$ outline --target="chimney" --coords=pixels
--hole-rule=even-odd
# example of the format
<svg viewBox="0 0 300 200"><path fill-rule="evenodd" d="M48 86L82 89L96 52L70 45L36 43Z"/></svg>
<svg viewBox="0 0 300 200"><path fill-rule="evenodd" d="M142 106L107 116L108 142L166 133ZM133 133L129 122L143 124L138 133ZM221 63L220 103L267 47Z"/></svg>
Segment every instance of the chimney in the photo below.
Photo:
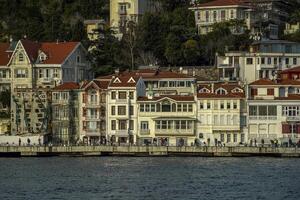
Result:
<svg viewBox="0 0 300 200"><path fill-rule="evenodd" d="M118 68L114 70L116 75L119 75L120 71L119 72L119 68Z"/></svg>

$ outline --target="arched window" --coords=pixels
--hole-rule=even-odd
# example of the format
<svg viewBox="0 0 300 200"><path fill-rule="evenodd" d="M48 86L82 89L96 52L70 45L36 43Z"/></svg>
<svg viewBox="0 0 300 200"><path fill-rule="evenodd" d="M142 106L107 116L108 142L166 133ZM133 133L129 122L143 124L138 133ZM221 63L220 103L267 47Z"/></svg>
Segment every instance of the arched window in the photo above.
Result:
<svg viewBox="0 0 300 200"><path fill-rule="evenodd" d="M210 89L209 91L207 88L203 88L199 90L199 93L210 93Z"/></svg>
<svg viewBox="0 0 300 200"><path fill-rule="evenodd" d="M227 93L227 92L224 88L220 88L216 90L216 94L222 95L226 95Z"/></svg>
<svg viewBox="0 0 300 200"><path fill-rule="evenodd" d="M236 89L235 87L232 91L232 93L242 93L244 91L241 89L236 87Z"/></svg>

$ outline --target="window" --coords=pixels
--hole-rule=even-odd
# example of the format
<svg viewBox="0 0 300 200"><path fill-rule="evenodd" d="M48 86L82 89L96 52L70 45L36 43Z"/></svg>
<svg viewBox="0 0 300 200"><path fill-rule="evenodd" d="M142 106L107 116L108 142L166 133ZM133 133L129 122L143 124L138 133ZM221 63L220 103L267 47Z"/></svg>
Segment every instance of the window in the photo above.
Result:
<svg viewBox="0 0 300 200"><path fill-rule="evenodd" d="M119 92L118 95L118 99L126 99L126 92Z"/></svg>
<svg viewBox="0 0 300 200"><path fill-rule="evenodd" d="M188 112L193 112L193 105L192 104L188 104Z"/></svg>
<svg viewBox="0 0 300 200"><path fill-rule="evenodd" d="M129 123L129 128L130 130L134 130L134 120L130 120Z"/></svg>
<svg viewBox="0 0 300 200"><path fill-rule="evenodd" d="M53 77L56 78L60 77L59 76L58 73L58 69L54 69Z"/></svg>
<svg viewBox="0 0 300 200"><path fill-rule="evenodd" d="M161 110L161 105L162 104L158 103L156 105L156 112L160 112Z"/></svg>
<svg viewBox="0 0 300 200"><path fill-rule="evenodd" d="M24 61L24 57L23 53L19 53L18 57L18 61L21 62L23 62Z"/></svg>
<svg viewBox="0 0 300 200"><path fill-rule="evenodd" d="M149 128L149 126L148 121L141 121L141 124L140 129L143 130L148 130Z"/></svg>
<svg viewBox="0 0 300 200"><path fill-rule="evenodd" d="M286 65L289 65L289 58L286 58L285 61Z"/></svg>
<svg viewBox="0 0 300 200"><path fill-rule="evenodd" d="M234 10L230 10L230 18L233 19L234 17Z"/></svg>
<svg viewBox="0 0 300 200"><path fill-rule="evenodd" d="M183 112L187 112L187 104L183 104L182 110Z"/></svg>
<svg viewBox="0 0 300 200"><path fill-rule="evenodd" d="M224 139L224 134L222 134L224 133L220 134L220 138L221 142L222 142L226 141Z"/></svg>
<svg viewBox="0 0 300 200"><path fill-rule="evenodd" d="M118 106L118 115L126 115L126 106Z"/></svg>
<svg viewBox="0 0 300 200"><path fill-rule="evenodd" d="M116 99L116 92L112 91L114 92L111 92L111 99Z"/></svg>
<svg viewBox="0 0 300 200"><path fill-rule="evenodd" d="M214 124L217 125L219 124L218 115L214 115L213 121L214 119Z"/></svg>
<svg viewBox="0 0 300 200"><path fill-rule="evenodd" d="M202 101L200 101L200 109L204 109L204 102Z"/></svg>
<svg viewBox="0 0 300 200"><path fill-rule="evenodd" d="M127 121L125 120L119 120L119 130L127 130Z"/></svg>
<svg viewBox="0 0 300 200"><path fill-rule="evenodd" d="M274 95L274 89L270 88L268 89L267 90L267 95Z"/></svg>
<svg viewBox="0 0 300 200"><path fill-rule="evenodd" d="M231 134L227 134L227 143L231 142Z"/></svg>
<svg viewBox="0 0 300 200"><path fill-rule="evenodd" d="M217 21L217 11L213 11L213 18L214 22Z"/></svg>
<svg viewBox="0 0 300 200"><path fill-rule="evenodd" d="M129 113L130 115L134 115L134 108L135 107L131 106L129 108Z"/></svg>
<svg viewBox="0 0 300 200"><path fill-rule="evenodd" d="M130 91L129 93L129 97L130 99L134 99L134 92Z"/></svg>
<svg viewBox="0 0 300 200"><path fill-rule="evenodd" d="M263 56L261 59L261 64L265 64L265 58Z"/></svg>
<svg viewBox="0 0 300 200"><path fill-rule="evenodd" d="M233 142L235 142L236 144L237 140L237 134L232 135L235 136L233 138Z"/></svg>
<svg viewBox="0 0 300 200"><path fill-rule="evenodd" d="M224 109L224 101L221 101L220 104L220 109Z"/></svg>
<svg viewBox="0 0 300 200"><path fill-rule="evenodd" d="M268 65L272 64L271 59L271 57L268 57L267 62Z"/></svg>
<svg viewBox="0 0 300 200"><path fill-rule="evenodd" d="M233 109L237 109L237 101L234 101L233 104Z"/></svg>
<svg viewBox="0 0 300 200"><path fill-rule="evenodd" d="M176 81L169 81L169 87L176 87Z"/></svg>
<svg viewBox="0 0 300 200"><path fill-rule="evenodd" d="M268 106L268 116L277 116L277 106Z"/></svg>
<svg viewBox="0 0 300 200"><path fill-rule="evenodd" d="M155 112L155 104L150 104L150 110L151 112Z"/></svg>
<svg viewBox="0 0 300 200"><path fill-rule="evenodd" d="M115 115L115 106L111 106L111 115Z"/></svg>
<svg viewBox="0 0 300 200"><path fill-rule="evenodd" d="M231 125L231 115L227 115L227 125Z"/></svg>
<svg viewBox="0 0 300 200"><path fill-rule="evenodd" d="M182 112L182 104L177 104L177 112Z"/></svg>
<svg viewBox="0 0 300 200"><path fill-rule="evenodd" d="M225 10L221 10L221 20L224 21L225 19Z"/></svg>
<svg viewBox="0 0 300 200"><path fill-rule="evenodd" d="M205 12L206 22L209 22L209 11L207 11Z"/></svg>
<svg viewBox="0 0 300 200"><path fill-rule="evenodd" d="M244 143L245 139L245 135L243 134L241 134L241 143Z"/></svg>
<svg viewBox="0 0 300 200"><path fill-rule="evenodd" d="M140 112L144 112L145 110L145 106L146 105L142 104L140 106Z"/></svg>
<svg viewBox="0 0 300 200"><path fill-rule="evenodd" d="M77 63L80 63L80 56L78 55L76 59Z"/></svg>
<svg viewBox="0 0 300 200"><path fill-rule="evenodd" d="M247 58L246 61L247 66L248 65L252 65L253 63L253 58Z"/></svg>
<svg viewBox="0 0 300 200"><path fill-rule="evenodd" d="M111 128L112 130L116 130L116 120L111 120Z"/></svg>
<svg viewBox="0 0 300 200"><path fill-rule="evenodd" d="M210 101L207 101L207 109L211 109L211 105Z"/></svg>
<svg viewBox="0 0 300 200"><path fill-rule="evenodd" d="M170 112L171 110L171 104L170 106L169 102L164 102L162 105L162 112Z"/></svg>
<svg viewBox="0 0 300 200"><path fill-rule="evenodd" d="M297 65L297 58L293 58L293 65Z"/></svg>
<svg viewBox="0 0 300 200"><path fill-rule="evenodd" d="M227 102L227 109L230 109L231 105L230 102Z"/></svg>
<svg viewBox="0 0 300 200"><path fill-rule="evenodd" d="M257 116L258 114L258 110L257 106L249 106L249 115L252 116Z"/></svg>
<svg viewBox="0 0 300 200"><path fill-rule="evenodd" d="M277 58L274 58L274 65L277 65L278 61L277 63Z"/></svg>
<svg viewBox="0 0 300 200"><path fill-rule="evenodd" d="M225 89L221 88L220 88L216 90L216 94L222 95L226 95L227 93L227 91Z"/></svg>
<svg viewBox="0 0 300 200"><path fill-rule="evenodd" d="M26 69L16 69L15 72L15 77L18 78L27 78L28 70Z"/></svg>
<svg viewBox="0 0 300 200"><path fill-rule="evenodd" d="M168 82L166 81L160 81L159 84L160 87L168 87Z"/></svg>

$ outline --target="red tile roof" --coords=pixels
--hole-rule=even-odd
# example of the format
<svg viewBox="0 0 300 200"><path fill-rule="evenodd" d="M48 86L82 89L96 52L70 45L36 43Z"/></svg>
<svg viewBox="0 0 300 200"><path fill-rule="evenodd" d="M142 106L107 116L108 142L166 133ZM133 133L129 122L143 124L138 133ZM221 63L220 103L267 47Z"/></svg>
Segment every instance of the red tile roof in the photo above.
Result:
<svg viewBox="0 0 300 200"><path fill-rule="evenodd" d="M148 69L141 69L143 70L138 70L130 72L122 72L118 75L118 74L109 75L107 76L97 77L97 79L108 79L112 77L113 76L117 76L122 75L121 76L125 75L129 76L129 75L133 76L137 76L141 77L145 80L150 80L169 79L169 78L176 79L195 79L192 77L184 74L168 71L164 71Z"/></svg>
<svg viewBox="0 0 300 200"><path fill-rule="evenodd" d="M300 81L296 80L284 79L286 80L278 80L277 82L267 79L262 79L255 81L249 84L251 86L272 86L289 85L300 85Z"/></svg>
<svg viewBox="0 0 300 200"><path fill-rule="evenodd" d="M78 83L72 82L66 82L60 85L55 87L54 90L72 90L79 89L79 87L80 87Z"/></svg>
<svg viewBox="0 0 300 200"><path fill-rule="evenodd" d="M267 79L260 79L258 80L257 80L249 84L250 86L254 86L255 84L255 86L258 85L277 85L274 81Z"/></svg>
<svg viewBox="0 0 300 200"><path fill-rule="evenodd" d="M194 101L194 96L190 96L174 95L162 95L158 97L153 97L152 99L147 97L138 97L138 101L159 101L163 99L168 98L172 99L176 101Z"/></svg>
<svg viewBox="0 0 300 200"><path fill-rule="evenodd" d="M91 84L90 83L92 82L97 85L98 88L103 89L107 89L109 85L110 81L102 80L94 80L90 81L86 81L82 84L80 88L83 89L88 90L86 89L90 88L90 85L93 85ZM89 87L86 86L88 86L89 84Z"/></svg>
<svg viewBox="0 0 300 200"><path fill-rule="evenodd" d="M65 60L77 46L80 42L71 42L55 43L57 42L49 43L41 43L35 42L28 40L20 40L20 41L24 48L27 55L32 63L36 62L38 58L39 52L40 51L44 52L47 56L46 60L41 63L43 64L62 64ZM0 66L3 65L7 65L10 59L10 56L12 54L5 51L9 48L9 43L0 43Z"/></svg>
<svg viewBox="0 0 300 200"><path fill-rule="evenodd" d="M208 3L195 4L194 7L209 7L226 6L248 6L245 2L244 0L214 0L216 1L206 2Z"/></svg>
<svg viewBox="0 0 300 200"><path fill-rule="evenodd" d="M245 98L245 93L243 88L237 83L213 83L209 84L202 84L198 85L198 90L197 97L200 98ZM226 89L227 94L217 94L216 91L221 88L223 88L225 91ZM202 89L205 88L209 90L209 92L200 92L201 88ZM240 92L234 92L233 90L237 88L241 90Z"/></svg>
<svg viewBox="0 0 300 200"><path fill-rule="evenodd" d="M288 94L288 96L286 97L275 97L275 100L300 100L300 94Z"/></svg>
<svg viewBox="0 0 300 200"><path fill-rule="evenodd" d="M6 66L8 63L10 59L11 53L6 52L6 51L9 47L9 43L0 43L0 66Z"/></svg>
<svg viewBox="0 0 300 200"><path fill-rule="evenodd" d="M281 75L282 74L293 72L299 72L300 74L300 66L296 66L298 67L295 67L281 71Z"/></svg>
<svg viewBox="0 0 300 200"><path fill-rule="evenodd" d="M53 42L55 43L41 43L41 45L40 50L44 52L47 56L47 59L42 63L45 64L62 64L64 61L70 54L75 48L79 43L80 42L69 42L57 43Z"/></svg>
<svg viewBox="0 0 300 200"><path fill-rule="evenodd" d="M112 79L109 85L109 87L136 87L136 85L140 77L138 76L133 75L135 74L129 73L126 73L122 74ZM131 78L134 81L130 81Z"/></svg>
<svg viewBox="0 0 300 200"><path fill-rule="evenodd" d="M21 40L21 42L31 62L35 62L38 56L38 52L40 48L40 43L36 42L33 42L28 40Z"/></svg>

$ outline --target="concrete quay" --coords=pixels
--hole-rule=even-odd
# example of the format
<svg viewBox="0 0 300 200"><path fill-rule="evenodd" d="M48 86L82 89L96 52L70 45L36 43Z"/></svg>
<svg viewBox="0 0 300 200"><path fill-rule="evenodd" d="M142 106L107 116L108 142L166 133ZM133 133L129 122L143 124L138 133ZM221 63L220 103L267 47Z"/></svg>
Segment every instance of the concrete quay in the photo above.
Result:
<svg viewBox="0 0 300 200"><path fill-rule="evenodd" d="M246 157L255 156L278 157L300 157L300 148L290 148L254 147L210 147L204 146L200 147L190 146L179 147L153 146L0 146L0 157L33 157L56 156L192 156L215 157Z"/></svg>

